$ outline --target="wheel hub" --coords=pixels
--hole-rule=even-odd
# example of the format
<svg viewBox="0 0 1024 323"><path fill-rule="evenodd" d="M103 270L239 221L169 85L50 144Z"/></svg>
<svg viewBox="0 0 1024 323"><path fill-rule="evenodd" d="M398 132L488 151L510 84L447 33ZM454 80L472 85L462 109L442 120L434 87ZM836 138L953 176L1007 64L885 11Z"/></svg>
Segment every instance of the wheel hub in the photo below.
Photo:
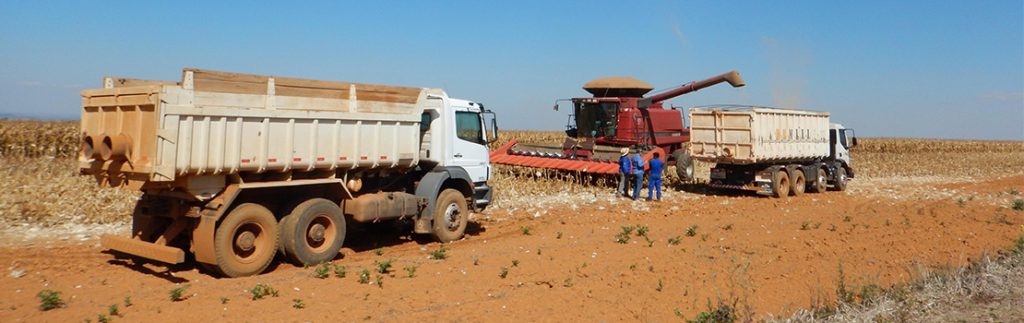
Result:
<svg viewBox="0 0 1024 323"><path fill-rule="evenodd" d="M457 228L459 224L458 223L458 219L460 214L458 206L454 203L452 203L446 208L444 217L445 223L448 229L453 230Z"/></svg>
<svg viewBox="0 0 1024 323"><path fill-rule="evenodd" d="M238 235L236 239L235 244L239 249L245 251L249 251L253 249L255 240L255 234L250 231L245 231Z"/></svg>
<svg viewBox="0 0 1024 323"><path fill-rule="evenodd" d="M308 231L308 237L312 240L316 242L320 242L324 241L325 231L325 227L321 224L318 223L311 226Z"/></svg>

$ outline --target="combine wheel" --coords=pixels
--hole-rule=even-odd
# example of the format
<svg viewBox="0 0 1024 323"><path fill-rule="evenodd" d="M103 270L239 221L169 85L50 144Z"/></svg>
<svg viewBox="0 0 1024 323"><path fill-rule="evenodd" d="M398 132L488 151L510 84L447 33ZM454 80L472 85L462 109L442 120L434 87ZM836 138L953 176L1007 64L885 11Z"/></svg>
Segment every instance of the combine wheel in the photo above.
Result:
<svg viewBox="0 0 1024 323"><path fill-rule="evenodd" d="M458 240L462 238L468 223L468 219L469 213L465 197L458 190L452 189L445 189L438 197L433 216L433 234L436 240L443 242L449 242Z"/></svg>
<svg viewBox="0 0 1024 323"><path fill-rule="evenodd" d="M346 235L346 225L342 210L338 205L329 200L321 198L315 198L306 201L295 207L281 222L281 248L288 259L296 265L314 265L332 260L338 254Z"/></svg>
<svg viewBox="0 0 1024 323"><path fill-rule="evenodd" d="M780 198L785 197L789 195L790 187L790 182L789 177L785 168L780 168L773 171L772 182L771 188L773 192L772 196L776 198Z"/></svg>
<svg viewBox="0 0 1024 323"><path fill-rule="evenodd" d="M805 174L799 167L793 167L789 169L788 175L791 182L790 195L794 196L798 196L803 194L805 190L806 186Z"/></svg>
<svg viewBox="0 0 1024 323"><path fill-rule="evenodd" d="M841 166L837 168L835 178L835 182L832 188L837 191L845 191L847 187L847 183L849 179L848 180L846 169Z"/></svg>
<svg viewBox="0 0 1024 323"><path fill-rule="evenodd" d="M675 161L676 169L676 173L679 178L684 181L688 181L694 179L694 165L690 155L689 154L689 143L685 144L679 149L672 153L672 157Z"/></svg>
<svg viewBox="0 0 1024 323"><path fill-rule="evenodd" d="M827 189L827 174L825 168L821 168L817 169L815 178L813 182L808 182L808 188L810 192L815 193L824 193Z"/></svg>
<svg viewBox="0 0 1024 323"><path fill-rule="evenodd" d="M252 203L246 203L238 206L226 216L216 229L214 239L214 251L217 261L217 266L220 272L229 277L240 277L258 274L265 270L273 259L278 247L278 224L271 211L261 205Z"/></svg>

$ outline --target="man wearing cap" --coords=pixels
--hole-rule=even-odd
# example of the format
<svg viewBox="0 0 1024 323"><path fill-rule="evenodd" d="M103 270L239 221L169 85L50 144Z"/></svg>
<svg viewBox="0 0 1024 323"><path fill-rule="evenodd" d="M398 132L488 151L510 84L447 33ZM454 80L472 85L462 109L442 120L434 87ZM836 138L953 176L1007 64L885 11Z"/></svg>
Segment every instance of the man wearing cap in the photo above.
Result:
<svg viewBox="0 0 1024 323"><path fill-rule="evenodd" d="M620 175L619 183L617 193L625 197L630 197L629 189L632 185L628 183L630 183L632 172L632 162L628 156L629 150L628 148L622 148L620 151L619 165Z"/></svg>

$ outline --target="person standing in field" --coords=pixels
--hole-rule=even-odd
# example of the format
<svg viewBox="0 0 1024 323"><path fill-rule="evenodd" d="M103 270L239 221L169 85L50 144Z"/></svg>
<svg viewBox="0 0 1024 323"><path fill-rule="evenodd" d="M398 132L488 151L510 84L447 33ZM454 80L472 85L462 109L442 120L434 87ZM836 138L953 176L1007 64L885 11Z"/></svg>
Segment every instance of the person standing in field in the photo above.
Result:
<svg viewBox="0 0 1024 323"><path fill-rule="evenodd" d="M662 174L664 163L660 158L660 154L657 152L653 152L653 157L649 163L648 171L650 172L648 184L648 196L647 200L649 201L653 200L653 191L657 190L657 200L661 201L661 194Z"/></svg>
<svg viewBox="0 0 1024 323"><path fill-rule="evenodd" d="M630 158L628 157L629 149L624 147L620 151L619 165L620 165L619 169L620 173L619 182L617 193L624 197L629 197L630 195L629 188L631 187L632 165Z"/></svg>
<svg viewBox="0 0 1024 323"><path fill-rule="evenodd" d="M639 150L634 148L634 153L631 158L632 172L634 182L635 182L633 190L632 199L637 200L642 189L644 174L644 162Z"/></svg>

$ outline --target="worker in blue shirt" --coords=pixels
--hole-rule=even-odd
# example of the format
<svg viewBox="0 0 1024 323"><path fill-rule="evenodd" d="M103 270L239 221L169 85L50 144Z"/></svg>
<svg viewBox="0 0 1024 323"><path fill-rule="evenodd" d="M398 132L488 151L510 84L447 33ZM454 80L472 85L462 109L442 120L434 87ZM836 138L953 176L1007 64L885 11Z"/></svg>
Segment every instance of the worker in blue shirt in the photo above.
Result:
<svg viewBox="0 0 1024 323"><path fill-rule="evenodd" d="M653 152L653 157L649 163L649 172L650 172L648 184L648 201L652 200L652 191L657 190L657 200L661 201L661 194L662 174L664 163L660 158L660 154L657 152Z"/></svg>
<svg viewBox="0 0 1024 323"><path fill-rule="evenodd" d="M633 200L637 200L642 189L644 174L644 162L642 157L638 149L634 149L634 153L631 157L632 172L633 178L635 182L632 198Z"/></svg>
<svg viewBox="0 0 1024 323"><path fill-rule="evenodd" d="M628 157L629 149L623 147L620 151L619 166L620 175L617 193L622 195L620 196L629 197L630 195L631 179L632 173L632 166L630 158Z"/></svg>

